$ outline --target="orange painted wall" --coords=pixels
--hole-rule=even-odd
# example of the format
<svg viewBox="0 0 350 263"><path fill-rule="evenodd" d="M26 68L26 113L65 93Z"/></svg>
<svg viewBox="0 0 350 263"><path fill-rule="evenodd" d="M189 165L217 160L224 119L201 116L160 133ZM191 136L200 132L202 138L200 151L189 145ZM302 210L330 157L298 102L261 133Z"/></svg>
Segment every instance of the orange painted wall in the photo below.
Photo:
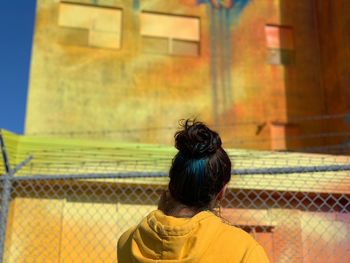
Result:
<svg viewBox="0 0 350 263"><path fill-rule="evenodd" d="M350 112L350 52L349 45L350 41L349 22L348 14L350 9L350 2L345 0L333 1L329 0L323 1L319 0L315 2L315 7L317 11L317 19L319 34L319 42L321 54L321 81L325 96L325 106L327 114L342 114ZM350 124L349 117L343 116L336 119L328 121L326 131L331 132L345 133L349 132ZM327 144L335 144L346 143L348 140L348 136L343 136L327 138Z"/></svg>
<svg viewBox="0 0 350 263"><path fill-rule="evenodd" d="M58 262L112 262L116 260L116 244L119 236L130 227L136 225L143 217L156 208L157 195L149 195L140 203L139 195L136 195L132 185L114 185L115 193L110 196L103 195L101 188L91 188L81 182L80 187L85 188L86 192L65 194L70 191L52 190L44 195L44 189L59 189L54 184L46 183L36 186L40 192L30 193L30 189L25 192L26 197L15 197L11 203L5 250L5 262L44 261L48 259ZM350 258L349 249L350 217L347 213L335 212L317 212L306 210L295 209L291 204L289 209L277 206L278 202L282 203L290 200L283 201L279 198L275 199L270 195L269 200L263 199L250 202L250 206L256 208L244 209L232 208L232 203L226 203L225 208L221 209L221 215L227 223L251 230L250 232L265 249L272 263L293 263L308 262L333 263L348 262ZM276 208L259 208L262 202L275 202ZM138 186L141 191L149 190L156 191L150 185ZM79 183L74 186L79 190Z"/></svg>
<svg viewBox="0 0 350 263"><path fill-rule="evenodd" d="M88 30L59 26L58 22L60 14L58 2L38 0L26 123L26 134L57 134L80 137L97 137L125 141L172 143L172 135L180 118L196 117L210 124L222 133L225 145L230 147L264 149L299 149L344 142L344 137L319 136L320 133L339 132L350 126L341 119L331 122L325 120L304 120L309 117L330 114L345 113L348 109L349 60L347 25L346 15L350 8L346 1L305 1L281 0L262 1L250 0L239 15L232 15L230 26L231 40L227 50L217 48L223 40L218 37L211 43L211 25L220 21L220 11L215 10L215 19L209 17L209 8L204 4L199 5L193 0L176 2L162 1L141 1L138 10L133 9L133 1L105 1L96 7L122 10L123 14L121 48L117 50L93 47L87 44ZM196 18L200 20L200 53L198 57L192 57L144 52L145 43L140 33L142 11ZM287 40L280 38L280 46L288 49L289 62L284 64L270 64L268 58L272 53L267 46L266 25L288 27L292 36ZM217 99L213 100L212 64L217 71ZM231 66L227 68L222 65L228 55L219 56L223 52L231 53ZM91 1L75 0L70 2L92 6ZM223 72L230 75L229 84L225 78ZM334 41L328 41L330 35Z"/></svg>

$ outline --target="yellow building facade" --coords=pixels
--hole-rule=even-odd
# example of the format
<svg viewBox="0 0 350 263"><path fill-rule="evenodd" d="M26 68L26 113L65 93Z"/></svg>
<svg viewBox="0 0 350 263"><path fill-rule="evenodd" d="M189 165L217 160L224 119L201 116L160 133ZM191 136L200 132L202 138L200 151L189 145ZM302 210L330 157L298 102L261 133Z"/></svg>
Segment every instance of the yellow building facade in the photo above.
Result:
<svg viewBox="0 0 350 263"><path fill-rule="evenodd" d="M161 142L169 142L172 136L168 129L152 132L152 128L174 127L179 119L189 116L202 116L208 118L210 114L210 92L208 67L198 67L209 53L205 38L200 40L202 31L206 31L205 8L161 1L141 1L137 7L133 1L97 1L97 5L89 1L42 1L38 0L37 12L26 123L26 134L64 133L75 132L100 136L108 136L125 141L156 141L158 137ZM149 129L149 133L133 131ZM118 131L131 131L123 134ZM177 30L178 24L183 30Z"/></svg>
<svg viewBox="0 0 350 263"><path fill-rule="evenodd" d="M163 143L170 144L176 123L181 119L195 117L213 126L223 134L225 144L233 147L263 149L299 149L344 143L345 139L343 135L315 136L324 133L339 133L347 129L348 109L347 77L350 70L346 57L347 37L343 33L346 28L346 21L336 14L350 8L346 0L334 1L266 1L238 0L231 6L231 1L215 1L183 0L179 1L99 0L38 0L25 130L25 134L59 134L63 136L110 138L121 141ZM332 35L335 40L332 45L325 43L324 35ZM336 74L326 66L330 64L340 74ZM335 98L344 98L335 103Z"/></svg>
<svg viewBox="0 0 350 263"><path fill-rule="evenodd" d="M284 23L283 10L288 7L286 3L279 1L238 1L232 10L193 0L183 0L178 2L160 1L120 1L116 0L94 1L50 1L38 0L37 13L33 50L25 133L30 134L60 134L66 136L77 136L113 138L121 141L171 143L174 128L179 120L185 118L197 118L214 126L223 133L227 145L238 147L273 149L289 147L283 138L290 134L297 134L300 128L289 124L286 76L289 64L300 71L299 64L292 64L295 46L293 38L294 29L305 23L308 5L296 5L302 15ZM318 74L315 70L303 75L301 91L305 85L312 91L318 88L313 79ZM298 61L309 68L313 67L318 63L311 59L314 55L308 49ZM310 98L308 103L315 106L310 113L316 115L322 111L318 103L321 98ZM302 33L306 36L315 33L312 26ZM296 114L304 114L307 109Z"/></svg>
<svg viewBox="0 0 350 263"><path fill-rule="evenodd" d="M15 176L39 176L32 180L18 180L13 185L6 231L5 262L115 262L116 256L115 246L119 235L155 208L159 195L168 182L166 177L110 179L108 175L125 174L129 172L166 173L176 149L158 144L172 144L178 120L190 117L203 120L222 134L225 148L284 149L323 145L327 141L319 137L301 141L300 136L322 132L333 123L322 119L315 122L305 121L304 117L343 112L347 102L342 100L335 111L323 87L327 86L328 93L335 94L331 87L338 78L321 78L323 53L329 54L334 46L315 47L315 41L324 32L332 31L325 19L328 14L321 7L327 3L339 11L342 5L327 1L320 1L238 0L231 10L229 5L217 8L214 1L181 0L177 1L147 0L38 0L26 120L25 137L3 132L13 166L30 155L34 159ZM233 175L222 215L231 223L249 230L266 249L272 262L319 262L333 255L334 262L343 262L349 258L348 249L350 230L347 208L349 195L348 172L336 172L311 173ZM350 162L346 156L333 156L236 150L228 150L236 169L300 167L340 164L346 165ZM344 62L339 65L339 71L346 72L348 64ZM94 179L74 178L78 175L89 175ZM343 128L341 119L334 127ZM0 174L5 174L3 167L0 161ZM347 55L339 48L339 57ZM346 22L339 18L339 28ZM39 178L57 176L56 180ZM314 17L319 18L320 25L316 24ZM332 200L341 204L340 209ZM346 79L339 86L345 86Z"/></svg>

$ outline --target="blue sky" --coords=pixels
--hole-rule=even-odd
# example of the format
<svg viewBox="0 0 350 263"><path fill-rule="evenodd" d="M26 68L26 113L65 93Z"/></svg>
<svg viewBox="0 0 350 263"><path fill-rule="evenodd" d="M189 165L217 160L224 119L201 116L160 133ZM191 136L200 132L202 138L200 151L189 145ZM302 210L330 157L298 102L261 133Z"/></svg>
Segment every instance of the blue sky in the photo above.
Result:
<svg viewBox="0 0 350 263"><path fill-rule="evenodd" d="M3 1L0 10L0 100L0 127L18 133L23 133L28 85L31 50L34 25L35 6L36 0L25 0L19 1L9 1Z"/></svg>

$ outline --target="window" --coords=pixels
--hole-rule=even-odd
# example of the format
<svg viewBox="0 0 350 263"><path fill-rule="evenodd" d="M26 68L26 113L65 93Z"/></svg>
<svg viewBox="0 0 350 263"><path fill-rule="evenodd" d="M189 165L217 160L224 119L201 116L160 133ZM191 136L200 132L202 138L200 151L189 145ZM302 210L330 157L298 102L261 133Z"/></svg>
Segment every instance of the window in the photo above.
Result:
<svg viewBox="0 0 350 263"><path fill-rule="evenodd" d="M143 50L146 52L187 56L199 56L200 29L200 22L199 18L182 16L161 14L155 13L143 12L141 15L141 34L143 41Z"/></svg>
<svg viewBox="0 0 350 263"><path fill-rule="evenodd" d="M266 25L265 28L267 51L267 62L270 64L282 64L287 65L291 63L293 58L294 42L292 28L287 26L271 25Z"/></svg>
<svg viewBox="0 0 350 263"><path fill-rule="evenodd" d="M67 3L61 2L59 5L59 17L58 22L59 26L71 28L84 29L88 30L88 45L96 47L104 48L119 49L121 45L121 35L122 13L120 9L100 7L78 4Z"/></svg>

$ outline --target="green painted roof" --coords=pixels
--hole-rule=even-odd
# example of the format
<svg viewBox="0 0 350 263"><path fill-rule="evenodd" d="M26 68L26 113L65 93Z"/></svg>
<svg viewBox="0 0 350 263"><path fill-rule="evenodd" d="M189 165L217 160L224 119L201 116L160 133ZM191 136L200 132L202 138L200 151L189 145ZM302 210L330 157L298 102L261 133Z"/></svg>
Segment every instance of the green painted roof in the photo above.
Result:
<svg viewBox="0 0 350 263"><path fill-rule="evenodd" d="M137 184L164 184L168 182L167 174L173 157L176 153L176 149L172 146L134 143L123 143L110 141L67 139L52 137L30 136L20 136L1 129L12 170L28 157L33 157L28 163L14 175L18 177L39 176L56 176L60 178L66 176L96 175L94 177L123 177L124 175L137 174L137 178L124 178L112 179L119 182ZM330 172L314 172L279 174L256 174L234 175L230 183L230 187L235 188L270 190L350 193L350 171ZM272 168L287 168L350 164L350 158L346 156L341 156L314 154L246 150L240 149L226 149L234 164L233 169ZM4 175L4 165L0 161L0 171ZM94 178L94 180L113 180L107 178L99 179ZM155 177L155 173L159 173L160 177Z"/></svg>

